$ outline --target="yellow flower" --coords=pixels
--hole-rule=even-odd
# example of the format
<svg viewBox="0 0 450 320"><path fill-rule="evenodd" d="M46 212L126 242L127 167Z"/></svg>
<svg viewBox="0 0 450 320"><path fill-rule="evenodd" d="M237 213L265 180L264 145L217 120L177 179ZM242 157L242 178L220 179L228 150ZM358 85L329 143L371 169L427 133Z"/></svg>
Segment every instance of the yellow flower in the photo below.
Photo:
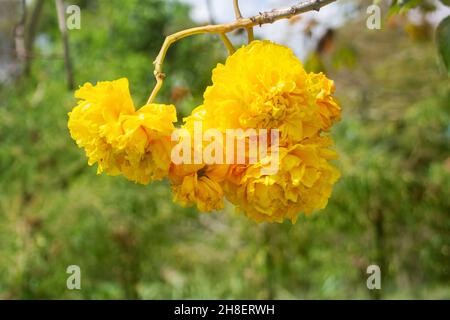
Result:
<svg viewBox="0 0 450 320"><path fill-rule="evenodd" d="M229 170L231 175L224 187L227 198L249 217L258 222L264 221L280 223L289 218L294 224L300 212L307 214L325 207L330 196L333 184L337 181L340 175L338 170L330 164L329 160L336 158L336 153L327 148L333 143L330 138L316 136L288 148L282 147L279 152L280 167L277 173L270 175L264 174L260 171L264 166L264 161L253 165L234 167L235 171Z"/></svg>
<svg viewBox="0 0 450 320"><path fill-rule="evenodd" d="M332 126L333 122L340 120L341 109L335 98L331 95L335 92L334 82L326 77L323 73L310 73L308 76L308 86L311 93L316 98L315 102L319 109L319 114L322 122L320 127L324 130L328 130Z"/></svg>
<svg viewBox="0 0 450 320"><path fill-rule="evenodd" d="M84 148L90 165L98 163L98 173L105 172L110 175L117 175L122 174L129 179L139 183L146 184L153 180L167 176L170 165L171 135L176 119L175 106L154 104L146 105L136 112L131 98L127 79L123 78L109 82L100 82L94 86L88 82L75 92L75 96L80 99L77 106L69 114L68 126L72 137L80 148Z"/></svg>
<svg viewBox="0 0 450 320"><path fill-rule="evenodd" d="M203 148L206 142L200 139L197 146L194 136L195 121L203 126L206 111L203 106L199 106L192 111L191 115L183 119L184 121L182 128L188 132L190 136L180 136L179 143L182 143L183 139L190 139L189 143L191 156L189 160L192 163L172 164L169 174L169 179L171 182L174 195L173 200L186 207L196 205L199 211L207 212L215 210L219 210L223 208L223 198L224 196L221 183L225 180L229 166L224 164L207 165L204 163L194 164L194 153L199 152L200 157L203 153Z"/></svg>
<svg viewBox="0 0 450 320"><path fill-rule="evenodd" d="M121 122L123 134L118 139L117 150L123 152L127 161L124 162L121 168L124 175L130 180L138 182L143 184L147 184L153 180L159 180L167 176L171 161L170 157L172 146L170 136L174 128L173 122L177 121L175 107L171 106L156 104L151 104L143 107L131 116L123 116Z"/></svg>
<svg viewBox="0 0 450 320"><path fill-rule="evenodd" d="M134 113L134 107L128 89L128 83L127 79L118 79L120 80L109 82L99 82L95 87L88 82L75 92L75 97L80 99L77 106L69 114L68 126L72 137L80 148L84 148L88 159L88 164L91 165L98 162L98 174L104 171L111 175L116 175L120 174L118 159L113 156L113 150L111 145L106 141L106 137L100 135L100 130L106 132L119 130L117 123L119 117L121 113L130 114Z"/></svg>
<svg viewBox="0 0 450 320"><path fill-rule="evenodd" d="M199 211L206 212L223 209L223 200L224 194L220 183L224 181L228 169L228 165L213 165L209 166L201 165L178 165L171 168L170 178L172 182L172 188L174 195L174 201L179 203L185 207L189 206L196 205Z"/></svg>
<svg viewBox="0 0 450 320"><path fill-rule="evenodd" d="M204 106L206 110L205 127L215 127L222 131L228 128L276 128L280 130L282 144L293 144L329 128L329 123L337 118L340 110L335 100L330 96L334 89L333 84L324 75L308 74L304 69L302 64L289 48L267 41L255 41L239 50L228 58L225 65L219 64L213 71L212 86L208 87L204 95Z"/></svg>

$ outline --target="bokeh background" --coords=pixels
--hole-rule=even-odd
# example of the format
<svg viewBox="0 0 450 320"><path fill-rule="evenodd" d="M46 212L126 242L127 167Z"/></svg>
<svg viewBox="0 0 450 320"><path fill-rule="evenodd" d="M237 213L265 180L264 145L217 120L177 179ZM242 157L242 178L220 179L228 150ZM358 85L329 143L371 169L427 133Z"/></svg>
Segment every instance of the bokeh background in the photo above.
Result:
<svg viewBox="0 0 450 320"><path fill-rule="evenodd" d="M268 298L285 299L450 298L450 85L434 42L434 29L439 20L448 15L449 8L437 1L414 1L418 8L400 12L382 1L381 30L369 30L366 26L368 1L340 0L322 11L257 29L257 35L290 45L310 70L326 72L336 82L336 94L343 108L343 119L332 131L341 158L335 163L343 172L326 209L307 217L302 216L296 224L257 224L235 213L230 204L221 212L205 214L172 203L169 185L166 181L142 187L119 177L97 176L95 167L89 167L83 153L70 138L67 127L67 114L76 103L69 85L54 0L9 0L0 1L0 299L77 299ZM181 29L205 23L231 21L233 17L231 1L217 0L162 1L154 0L66 0L65 5L76 4L81 8L81 30L68 30L68 44L75 86L90 82L128 77L136 105L144 104L154 84L152 63L165 36ZM226 59L226 51L217 35L204 35L183 40L172 47L164 65L168 76L159 101L176 103L180 119L201 103L213 67ZM241 0L244 16L296 1L261 1ZM382 290L369 291L366 286L366 267L372 264L380 265L382 273ZM81 267L81 290L68 290L66 269L70 264ZM238 32L231 36L237 47L245 42L245 35Z"/></svg>

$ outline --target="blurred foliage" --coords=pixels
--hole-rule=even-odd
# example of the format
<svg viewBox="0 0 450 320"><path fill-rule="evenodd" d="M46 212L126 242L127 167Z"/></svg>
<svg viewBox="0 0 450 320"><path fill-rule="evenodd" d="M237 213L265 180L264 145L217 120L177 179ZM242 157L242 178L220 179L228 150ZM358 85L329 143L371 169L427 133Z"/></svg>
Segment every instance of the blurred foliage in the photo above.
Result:
<svg viewBox="0 0 450 320"><path fill-rule="evenodd" d="M449 16L443 20L438 27L436 33L436 39L438 46L439 52L441 56L448 73L450 76L450 16Z"/></svg>
<svg viewBox="0 0 450 320"><path fill-rule="evenodd" d="M450 298L450 91L448 77L441 72L431 36L420 42L414 41L404 28L395 26L375 32L365 29L365 20L348 22L333 35L334 48L316 58L337 85L337 93L344 110L343 120L333 133L341 158L337 163L343 173L326 210L300 219L295 226L288 223L278 225L256 224L233 212L231 205L220 213L204 214L172 204L168 183L162 182L146 186L136 185L121 178L96 175L96 168L88 167L82 150L77 149L67 130L67 113L75 103L73 93L66 90L63 60L57 59L35 59L30 77L0 87L0 298L28 299L33 298L99 299L110 298L377 298ZM189 17L189 8L174 1L78 0L82 13L82 29L68 32L77 84L128 77L137 106L142 105L154 84L151 62L157 53L165 35L194 24ZM224 60L225 49L215 36L197 36L182 41L171 48L165 67L168 77L159 100L167 103L176 100L180 118L201 102L204 89L210 81L210 72L216 63ZM53 6L46 1L35 51L50 56L60 54L62 47ZM383 273L382 290L375 293L366 289L366 267L374 263L380 265ZM73 264L81 266L81 290L66 289L66 267Z"/></svg>
<svg viewBox="0 0 450 320"><path fill-rule="evenodd" d="M389 13L390 15L399 14L404 14L414 8L419 8L422 14L432 13L436 9L437 1L427 0L393 0L390 5ZM447 70L450 74L450 18L448 17L442 21L438 27L436 33L436 43L440 54ZM424 38L427 26L424 23L420 26L411 23L406 26L408 32L417 38ZM450 0L439 0L443 5L450 6Z"/></svg>
<svg viewBox="0 0 450 320"><path fill-rule="evenodd" d="M395 0L391 1L391 2L389 14L395 14L404 13L411 9L419 7L422 11L429 12L435 10L435 4L433 0ZM445 0L440 2L445 3Z"/></svg>

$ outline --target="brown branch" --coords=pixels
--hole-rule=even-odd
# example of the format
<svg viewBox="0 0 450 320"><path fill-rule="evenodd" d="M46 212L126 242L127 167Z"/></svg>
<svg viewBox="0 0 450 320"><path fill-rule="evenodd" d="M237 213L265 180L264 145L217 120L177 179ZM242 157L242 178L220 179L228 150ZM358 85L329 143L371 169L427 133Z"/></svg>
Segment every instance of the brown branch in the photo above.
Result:
<svg viewBox="0 0 450 320"><path fill-rule="evenodd" d="M296 15L310 11L318 11L324 6L336 1L337 0L307 0L287 8L281 9L275 9L271 11L262 13L249 19L253 21L253 26L257 25L261 25L274 22L278 20L283 19L290 18Z"/></svg>
<svg viewBox="0 0 450 320"><path fill-rule="evenodd" d="M243 18L239 5L239 0L233 0L233 4L236 20L242 19ZM254 39L254 37L253 26L249 27L247 27L245 28L247 33L248 43L252 42Z"/></svg>

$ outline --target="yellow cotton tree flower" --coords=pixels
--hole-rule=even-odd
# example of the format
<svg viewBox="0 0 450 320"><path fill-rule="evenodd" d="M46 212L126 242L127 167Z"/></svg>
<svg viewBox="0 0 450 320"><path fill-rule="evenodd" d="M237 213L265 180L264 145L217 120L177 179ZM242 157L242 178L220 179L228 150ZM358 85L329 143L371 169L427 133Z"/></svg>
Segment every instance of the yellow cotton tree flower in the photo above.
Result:
<svg viewBox="0 0 450 320"><path fill-rule="evenodd" d="M336 158L336 153L328 148L333 143L329 137L315 137L307 139L300 143L287 148L282 146L279 151L279 171L274 174L263 174L261 170L264 166L264 160L256 164L241 166L234 166L235 171L229 170L230 177L224 187L227 198L237 206L238 211L242 211L247 216L257 222L267 221L280 223L287 219L295 223L300 212L307 214L325 207L330 196L334 184L338 179L341 173L328 161Z"/></svg>
<svg viewBox="0 0 450 320"><path fill-rule="evenodd" d="M319 108L319 112L321 123L320 127L324 130L327 130L331 128L332 124L336 121L340 120L341 113L341 109L335 98L332 96L335 90L334 81L330 80L322 73L308 73L308 79L307 84L310 92L315 98L315 103Z"/></svg>
<svg viewBox="0 0 450 320"><path fill-rule="evenodd" d="M223 209L224 205L224 193L221 184L226 177L228 169L228 165L182 165L173 165L168 178L172 181L172 190L174 194L173 200L185 207L196 205L199 211L206 212Z"/></svg>
<svg viewBox="0 0 450 320"><path fill-rule="evenodd" d="M122 165L121 169L124 176L130 180L138 182L143 184L147 184L153 180L159 180L167 176L171 161L170 156L172 145L170 140L170 136L174 128L173 122L176 122L176 111L174 106L158 104L150 104L141 108L133 116L123 116L121 120L121 125L123 132L119 137L117 146L117 150L123 152L126 156L126 160Z"/></svg>
<svg viewBox="0 0 450 320"><path fill-rule="evenodd" d="M204 140L199 141L199 145L195 145L194 133L195 123L204 125L204 118L206 113L202 105L192 111L191 115L183 119L185 124L180 128L187 131L187 136L180 136L178 142L182 142L183 139L189 139L188 144L190 147L189 151L191 155L186 163L176 164L173 163L170 169L169 177L174 195L173 200L185 207L196 205L199 211L206 212L223 209L223 201L224 195L221 184L225 180L229 165L221 164L208 165L202 162L198 164L194 162L194 152L200 152L200 160L202 160L202 152L204 145Z"/></svg>
<svg viewBox="0 0 450 320"><path fill-rule="evenodd" d="M87 83L75 92L75 97L79 99L77 106L69 114L68 128L72 137L80 148L84 148L87 156L89 165L98 164L98 173L105 172L110 175L118 175L122 174L129 179L139 183L146 184L153 180L167 176L170 165L170 152L171 146L170 135L174 127L173 123L177 119L174 105L163 105L153 104L147 105L136 111L130 94L128 81L125 77L120 80L100 82L95 85Z"/></svg>
<svg viewBox="0 0 450 320"><path fill-rule="evenodd" d="M85 84L75 92L75 97L80 99L77 106L69 114L68 126L72 137L80 148L84 148L88 159L88 164L91 165L98 162L98 174L104 171L111 175L116 175L120 174L118 159L113 156L112 146L106 141L106 137L100 135L100 130L107 131L117 130L117 123L119 116L123 113L128 115L134 113L134 106L129 93L127 79L118 79L120 80L109 82L100 82L95 86L89 83Z"/></svg>
<svg viewBox="0 0 450 320"><path fill-rule="evenodd" d="M316 135L319 131L329 129L329 123L337 119L340 109L337 103L331 96L334 90L333 83L327 79L324 75L308 74L300 61L288 47L276 44L269 41L253 41L252 43L241 48L228 58L225 64L219 64L213 71L212 80L213 84L204 92L204 107L207 111L205 122L213 125L222 131L228 128L276 128L280 130L281 140L285 144L291 144Z"/></svg>

